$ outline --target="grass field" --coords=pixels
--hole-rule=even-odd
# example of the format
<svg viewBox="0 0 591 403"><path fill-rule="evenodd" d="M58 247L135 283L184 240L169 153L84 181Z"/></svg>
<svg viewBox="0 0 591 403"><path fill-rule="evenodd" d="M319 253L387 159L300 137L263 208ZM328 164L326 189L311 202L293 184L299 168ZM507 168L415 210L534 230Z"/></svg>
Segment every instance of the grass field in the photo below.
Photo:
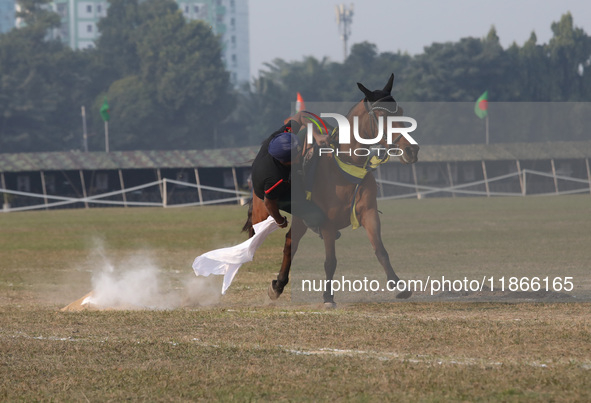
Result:
<svg viewBox="0 0 591 403"><path fill-rule="evenodd" d="M426 199L381 202L384 239L398 274L404 278L423 278L427 275L474 276L573 276L576 298L508 303L502 300L467 302L460 297L447 301L418 294L406 302L350 302L343 296L337 310L324 310L318 294L298 298L297 281L306 276L322 276L322 260L317 238L306 235L290 287L275 304L269 301L265 290L279 267L284 231L275 231L257 253L254 262L242 266L227 295L220 297L221 280L208 278L195 285L191 268L192 259L206 251L243 242L245 236L239 232L245 217L246 208L234 206L181 209L96 209L0 214L0 401L175 401L208 400L267 401L340 400L373 401L380 399L410 401L591 401L591 303L585 301L591 287L591 197L585 196L560 197ZM93 276L107 264L122 272L146 265L158 269L161 286L193 306L164 310L139 310L60 312L60 308L93 289ZM362 230L346 230L338 243L339 273L384 277Z"/></svg>

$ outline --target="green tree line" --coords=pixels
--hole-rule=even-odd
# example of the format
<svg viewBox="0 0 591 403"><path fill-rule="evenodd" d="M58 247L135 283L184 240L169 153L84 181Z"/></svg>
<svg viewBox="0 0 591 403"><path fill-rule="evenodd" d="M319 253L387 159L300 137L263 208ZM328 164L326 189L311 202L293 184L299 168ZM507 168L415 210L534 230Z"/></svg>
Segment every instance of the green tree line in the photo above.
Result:
<svg viewBox="0 0 591 403"><path fill-rule="evenodd" d="M591 102L591 37L574 25L572 14L567 13L551 26L553 36L547 44L538 43L535 33L522 45L513 44L504 50L493 26L483 38L463 38L456 42L434 43L415 56L399 52L379 52L376 45L366 42L353 45L347 59L341 63L310 57L291 62L276 58L250 83L238 89L233 88L223 63L221 41L203 21L186 21L173 0L111 0L107 15L97 24L101 34L94 48L74 51L58 40L50 39L47 33L60 25L60 18L45 7L49 0L19 0L24 26L0 35L0 153L77 150L82 148L81 105L86 107L90 150L104 150L103 123L98 112L106 96L110 107L110 150L155 149L197 149L257 145L289 115L297 92L302 94L306 102L358 101L361 97L355 82L362 82L370 88L381 88L392 71L396 76L393 94L401 103L472 102L485 90L489 90L491 102ZM460 143L473 142L466 130L443 134L434 129L427 143ZM556 140L550 133L538 138L527 134L499 139L505 141ZM560 135L562 140L581 140L586 132L574 130ZM588 114L587 109L579 107L578 114Z"/></svg>

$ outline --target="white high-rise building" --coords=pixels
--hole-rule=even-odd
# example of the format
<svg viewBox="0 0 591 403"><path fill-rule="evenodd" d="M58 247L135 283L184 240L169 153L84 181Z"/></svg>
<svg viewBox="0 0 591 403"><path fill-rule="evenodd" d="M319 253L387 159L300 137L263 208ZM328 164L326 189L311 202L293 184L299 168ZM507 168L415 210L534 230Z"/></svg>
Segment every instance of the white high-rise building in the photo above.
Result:
<svg viewBox="0 0 591 403"><path fill-rule="evenodd" d="M248 0L225 0L228 4L228 11L225 15L227 29L223 36L225 58L228 69L231 73L231 79L234 84L247 83L250 81L249 39L249 23Z"/></svg>
<svg viewBox="0 0 591 403"><path fill-rule="evenodd" d="M52 37L60 39L74 49L83 49L95 46L94 42L97 38L99 34L97 26L97 22L107 15L108 2L105 0L54 0L50 7L61 17L61 26L52 32Z"/></svg>
<svg viewBox="0 0 591 403"><path fill-rule="evenodd" d="M221 36L223 51L223 59L231 75L231 80L234 85L250 82L249 53L249 23L248 0L177 0L181 11L188 20L204 20L210 24L214 33Z"/></svg>

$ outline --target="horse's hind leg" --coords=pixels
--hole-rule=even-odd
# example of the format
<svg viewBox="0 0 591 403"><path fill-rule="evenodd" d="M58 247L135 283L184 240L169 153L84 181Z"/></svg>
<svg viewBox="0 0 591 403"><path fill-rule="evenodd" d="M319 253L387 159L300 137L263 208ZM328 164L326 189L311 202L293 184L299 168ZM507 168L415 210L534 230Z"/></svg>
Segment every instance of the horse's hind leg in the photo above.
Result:
<svg viewBox="0 0 591 403"><path fill-rule="evenodd" d="M251 238L254 234L253 224L256 224L265 220L269 215L265 206L263 200L253 195L251 203L253 203L249 207L249 215L248 220L243 229L248 231Z"/></svg>
<svg viewBox="0 0 591 403"><path fill-rule="evenodd" d="M389 255L384 246L381 236L381 225L377 209L372 209L364 212L361 218L361 225L365 228L377 258L379 262L383 267L387 277L387 280L393 284L397 284L400 280L393 269L390 262ZM405 291L398 294L396 298L409 298L412 293L407 291Z"/></svg>
<svg viewBox="0 0 591 403"><path fill-rule="evenodd" d="M293 216L292 226L286 235L282 265L275 281L274 279L268 289L268 295L272 300L276 300L282 293L289 280L289 275L292 259L296 252L300 241L307 229L307 228L299 218Z"/></svg>

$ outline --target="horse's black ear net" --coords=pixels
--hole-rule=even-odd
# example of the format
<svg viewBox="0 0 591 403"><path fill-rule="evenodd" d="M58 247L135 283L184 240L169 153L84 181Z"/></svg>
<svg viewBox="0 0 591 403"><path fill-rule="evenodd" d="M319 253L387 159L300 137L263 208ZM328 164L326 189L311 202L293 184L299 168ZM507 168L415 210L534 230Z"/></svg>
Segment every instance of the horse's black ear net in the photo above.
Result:
<svg viewBox="0 0 591 403"><path fill-rule="evenodd" d="M367 96L368 96L373 93L362 84L358 82L357 85L360 90Z"/></svg>
<svg viewBox="0 0 591 403"><path fill-rule="evenodd" d="M394 77L394 73L392 73L387 83L383 89L383 91L385 91L389 93L391 92L393 85Z"/></svg>

